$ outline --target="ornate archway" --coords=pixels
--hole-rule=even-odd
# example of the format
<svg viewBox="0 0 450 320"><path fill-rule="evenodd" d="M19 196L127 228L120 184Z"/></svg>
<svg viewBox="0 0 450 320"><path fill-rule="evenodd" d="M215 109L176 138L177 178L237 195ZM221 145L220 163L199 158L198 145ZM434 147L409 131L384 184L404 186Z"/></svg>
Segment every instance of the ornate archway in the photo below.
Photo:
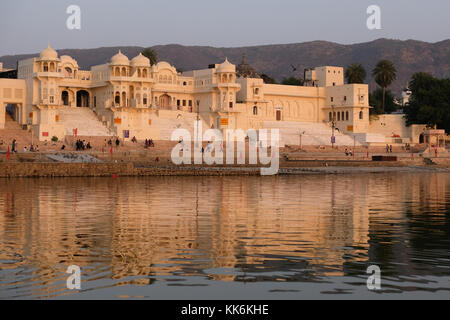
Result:
<svg viewBox="0 0 450 320"><path fill-rule="evenodd" d="M160 109L169 110L171 109L170 106L171 99L169 95L165 94L159 97L159 107Z"/></svg>
<svg viewBox="0 0 450 320"><path fill-rule="evenodd" d="M79 92L78 90L76 97L77 97L76 101L77 101L76 105L78 106L76 107L89 107L89 103L90 97L89 92L85 90L80 90Z"/></svg>

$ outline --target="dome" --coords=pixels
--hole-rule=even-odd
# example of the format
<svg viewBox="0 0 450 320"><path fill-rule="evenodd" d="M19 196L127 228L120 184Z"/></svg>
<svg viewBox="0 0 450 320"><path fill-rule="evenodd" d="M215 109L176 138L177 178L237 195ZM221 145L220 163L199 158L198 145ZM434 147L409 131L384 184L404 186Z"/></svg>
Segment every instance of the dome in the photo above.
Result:
<svg viewBox="0 0 450 320"><path fill-rule="evenodd" d="M129 65L130 61L129 62L128 56L127 58L124 54L123 55L119 49L119 52L111 58L111 64L114 65Z"/></svg>
<svg viewBox="0 0 450 320"><path fill-rule="evenodd" d="M48 47L42 51L41 51L40 55L40 59L45 60L54 60L58 59L58 55L56 51L49 46L51 45L48 45Z"/></svg>
<svg viewBox="0 0 450 320"><path fill-rule="evenodd" d="M243 55L241 64L238 65L236 71L238 77L247 78L261 78L259 74L256 71L256 70L246 63L246 57L245 52Z"/></svg>
<svg viewBox="0 0 450 320"><path fill-rule="evenodd" d="M158 70L159 69L171 69L172 67L169 63L164 61L161 61L157 63Z"/></svg>
<svg viewBox="0 0 450 320"><path fill-rule="evenodd" d="M141 53L140 54L132 59L131 62L132 65L138 67L150 67L150 60Z"/></svg>
<svg viewBox="0 0 450 320"><path fill-rule="evenodd" d="M231 64L228 60L227 57L226 59L223 63L218 65L217 70L217 72L230 72L234 73L236 70L236 69L235 65Z"/></svg>
<svg viewBox="0 0 450 320"><path fill-rule="evenodd" d="M64 64L68 63L73 65L73 67L77 68L79 67L77 61L72 58L72 57L65 55L64 55L60 57L61 63Z"/></svg>
<svg viewBox="0 0 450 320"><path fill-rule="evenodd" d="M169 64L170 63L163 61L161 61L156 64L152 66L152 72L158 72L165 69L169 70L173 73L177 73L175 68Z"/></svg>

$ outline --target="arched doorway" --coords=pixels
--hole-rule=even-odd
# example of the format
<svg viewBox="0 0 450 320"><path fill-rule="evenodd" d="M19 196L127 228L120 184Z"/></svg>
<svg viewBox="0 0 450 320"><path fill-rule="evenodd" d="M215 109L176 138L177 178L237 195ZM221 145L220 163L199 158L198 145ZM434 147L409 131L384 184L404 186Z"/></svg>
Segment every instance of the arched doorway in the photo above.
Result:
<svg viewBox="0 0 450 320"><path fill-rule="evenodd" d="M69 104L69 95L67 91L63 91L61 95L61 100L64 106L68 106Z"/></svg>
<svg viewBox="0 0 450 320"><path fill-rule="evenodd" d="M77 107L89 107L89 92L88 92L85 90L81 90L77 92Z"/></svg>
<svg viewBox="0 0 450 320"><path fill-rule="evenodd" d="M159 105L160 109L164 109L168 110L170 109L170 105L171 97L166 94L165 94L159 97Z"/></svg>
<svg viewBox="0 0 450 320"><path fill-rule="evenodd" d="M421 144L425 143L424 134L425 133L421 133L419 136L419 143Z"/></svg>
<svg viewBox="0 0 450 320"><path fill-rule="evenodd" d="M5 121L14 121L19 122L20 120L20 110L18 105L16 104L7 104L5 108L5 117L6 115Z"/></svg>

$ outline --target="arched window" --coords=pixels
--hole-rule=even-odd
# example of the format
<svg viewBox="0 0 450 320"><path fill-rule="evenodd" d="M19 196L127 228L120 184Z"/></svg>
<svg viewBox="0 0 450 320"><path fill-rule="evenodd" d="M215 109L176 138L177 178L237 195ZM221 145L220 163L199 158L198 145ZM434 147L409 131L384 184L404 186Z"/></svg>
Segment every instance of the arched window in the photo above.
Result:
<svg viewBox="0 0 450 320"><path fill-rule="evenodd" d="M344 115L344 111L342 111L341 116L342 121L346 120L345 119Z"/></svg>
<svg viewBox="0 0 450 320"><path fill-rule="evenodd" d="M63 70L65 70L65 76L67 77L71 77L72 75L72 69L69 67L67 67Z"/></svg>
<svg viewBox="0 0 450 320"><path fill-rule="evenodd" d="M333 119L332 112L329 112L329 121L331 122Z"/></svg>
<svg viewBox="0 0 450 320"><path fill-rule="evenodd" d="M115 97L115 103L118 105L120 105L120 93L118 92L116 92Z"/></svg>
<svg viewBox="0 0 450 320"><path fill-rule="evenodd" d="M258 110L257 106L254 106L253 109L253 115L258 115Z"/></svg>
<svg viewBox="0 0 450 320"><path fill-rule="evenodd" d="M138 69L137 76L140 77L141 77L141 71L142 70Z"/></svg>
<svg viewBox="0 0 450 320"><path fill-rule="evenodd" d="M360 111L359 115L359 119L362 120L363 118L363 111Z"/></svg>
<svg viewBox="0 0 450 320"><path fill-rule="evenodd" d="M350 112L346 111L346 121L349 121L349 113Z"/></svg>
<svg viewBox="0 0 450 320"><path fill-rule="evenodd" d="M340 121L341 117L340 118L341 113L339 111L337 114L337 121Z"/></svg>
<svg viewBox="0 0 450 320"><path fill-rule="evenodd" d="M144 78L147 78L147 71L148 70L144 69L142 74Z"/></svg>
<svg viewBox="0 0 450 320"><path fill-rule="evenodd" d="M124 66L122 69L121 76L126 77L126 69Z"/></svg>

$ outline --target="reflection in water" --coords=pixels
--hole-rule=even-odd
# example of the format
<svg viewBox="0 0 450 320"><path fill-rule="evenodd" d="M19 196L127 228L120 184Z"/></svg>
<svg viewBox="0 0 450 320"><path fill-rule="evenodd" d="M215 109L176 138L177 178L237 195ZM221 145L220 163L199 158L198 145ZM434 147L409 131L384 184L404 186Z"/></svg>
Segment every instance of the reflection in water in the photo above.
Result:
<svg viewBox="0 0 450 320"><path fill-rule="evenodd" d="M314 175L267 177L161 177L108 179L104 178L36 179L3 180L0 189L0 298L52 297L70 294L65 286L67 266L74 264L79 265L90 292L102 289L111 293L121 286L133 288L161 283L177 288L190 279L196 279L192 285L207 286L213 283L246 283L273 282L277 283L288 282L305 283L347 277L364 286L365 269L371 264L379 264L384 276L399 280L403 277L450 277L450 175L444 173L400 174L337 175ZM448 282L441 290L450 289Z"/></svg>

